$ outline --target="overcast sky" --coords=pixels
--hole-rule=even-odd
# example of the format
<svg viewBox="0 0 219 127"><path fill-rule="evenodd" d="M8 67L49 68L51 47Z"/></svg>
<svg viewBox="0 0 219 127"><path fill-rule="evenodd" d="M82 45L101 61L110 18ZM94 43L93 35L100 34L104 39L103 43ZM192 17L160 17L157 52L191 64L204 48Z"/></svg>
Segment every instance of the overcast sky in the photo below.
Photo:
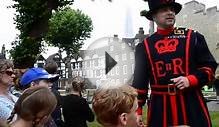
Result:
<svg viewBox="0 0 219 127"><path fill-rule="evenodd" d="M139 15L141 10L148 9L147 4L141 0L115 0L111 3L107 2L107 0L96 0L93 3L92 0L76 0L72 6L73 8L82 10L86 14L90 16L93 22L94 29L91 35L91 38L85 41L86 47L95 40L102 37L107 36L113 36L114 34L118 34L119 38L126 37L130 37L134 36L134 34L138 32L139 27L143 27L146 33L148 33L148 21L143 17ZM12 0L1 0L0 5L0 18L1 16L0 25L0 48L4 44L6 45L6 49L11 49L10 43L14 40L16 36L19 32L15 29L15 25L13 23L13 19L15 11L12 9L7 9L7 5L8 6L12 4ZM219 6L219 0L195 0L205 4L207 8L214 6ZM176 0L176 2L183 4L192 0ZM52 53L54 53L54 47L48 51L47 55L43 55L46 57ZM128 33L124 31L131 31Z"/></svg>

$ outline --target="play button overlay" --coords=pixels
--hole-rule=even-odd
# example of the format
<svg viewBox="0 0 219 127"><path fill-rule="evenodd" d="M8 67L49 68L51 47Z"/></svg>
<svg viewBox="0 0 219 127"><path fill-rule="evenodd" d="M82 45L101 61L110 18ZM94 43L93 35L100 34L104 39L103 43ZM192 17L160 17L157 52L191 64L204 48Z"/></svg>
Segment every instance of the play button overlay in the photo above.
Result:
<svg viewBox="0 0 219 127"><path fill-rule="evenodd" d="M106 51L105 53L105 67L106 65L105 70L105 74L107 74L117 63Z"/></svg>
<svg viewBox="0 0 219 127"><path fill-rule="evenodd" d="M89 83L93 86L97 88L101 85L108 84L114 85L125 84L131 84L132 82L134 70L134 49L133 44L130 42L134 42L134 40L126 39L119 39L118 36L110 37L103 37L96 40L89 45L87 49L84 50L83 55L81 60L82 60L81 68L77 69L82 72L76 73L78 74L87 80L89 80Z"/></svg>

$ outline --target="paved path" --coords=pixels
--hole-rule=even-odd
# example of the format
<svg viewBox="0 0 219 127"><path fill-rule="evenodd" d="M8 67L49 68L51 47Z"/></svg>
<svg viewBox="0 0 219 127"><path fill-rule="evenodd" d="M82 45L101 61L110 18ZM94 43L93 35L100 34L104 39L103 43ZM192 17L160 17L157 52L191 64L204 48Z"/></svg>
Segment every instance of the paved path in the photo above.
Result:
<svg viewBox="0 0 219 127"><path fill-rule="evenodd" d="M211 101L207 103L207 104L209 111L219 111L219 101Z"/></svg>

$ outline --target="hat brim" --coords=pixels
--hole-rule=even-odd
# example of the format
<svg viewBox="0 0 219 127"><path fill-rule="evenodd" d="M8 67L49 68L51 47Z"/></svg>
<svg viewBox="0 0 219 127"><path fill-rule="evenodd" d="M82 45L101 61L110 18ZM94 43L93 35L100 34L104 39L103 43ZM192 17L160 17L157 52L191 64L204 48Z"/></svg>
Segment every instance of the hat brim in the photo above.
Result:
<svg viewBox="0 0 219 127"><path fill-rule="evenodd" d="M174 8L175 12L175 14L178 14L182 8L182 5L176 2L171 2L173 3L164 4L158 7L148 11L145 15L145 17L149 20L153 21L153 17L152 16L155 11L161 8L169 6Z"/></svg>
<svg viewBox="0 0 219 127"><path fill-rule="evenodd" d="M36 77L30 80L25 82L24 84L24 82L20 82L21 86L24 87L26 86L33 81L41 79L45 79L51 81L49 82L54 82L58 80L59 79L59 75L57 74L47 74L49 75L45 75L38 77Z"/></svg>
<svg viewBox="0 0 219 127"><path fill-rule="evenodd" d="M49 75L44 75L40 77L37 78L40 79L47 79L51 81L52 82L53 82L59 79L59 75L57 74L47 74Z"/></svg>

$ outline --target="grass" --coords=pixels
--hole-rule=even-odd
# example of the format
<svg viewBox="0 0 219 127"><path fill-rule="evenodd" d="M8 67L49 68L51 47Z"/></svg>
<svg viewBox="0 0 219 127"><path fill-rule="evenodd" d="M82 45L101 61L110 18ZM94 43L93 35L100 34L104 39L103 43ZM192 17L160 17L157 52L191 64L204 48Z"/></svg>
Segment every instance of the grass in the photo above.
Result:
<svg viewBox="0 0 219 127"><path fill-rule="evenodd" d="M215 112L210 112L211 119L212 121L213 127L219 127L219 111Z"/></svg>
<svg viewBox="0 0 219 127"><path fill-rule="evenodd" d="M212 121L213 127L219 127L219 111L215 112L210 112L211 119ZM88 127L102 127L100 124L99 125L97 121L95 121L93 122L88 123ZM146 119L146 111L144 108L144 111L143 111L145 115L143 115L143 118L145 121Z"/></svg>

